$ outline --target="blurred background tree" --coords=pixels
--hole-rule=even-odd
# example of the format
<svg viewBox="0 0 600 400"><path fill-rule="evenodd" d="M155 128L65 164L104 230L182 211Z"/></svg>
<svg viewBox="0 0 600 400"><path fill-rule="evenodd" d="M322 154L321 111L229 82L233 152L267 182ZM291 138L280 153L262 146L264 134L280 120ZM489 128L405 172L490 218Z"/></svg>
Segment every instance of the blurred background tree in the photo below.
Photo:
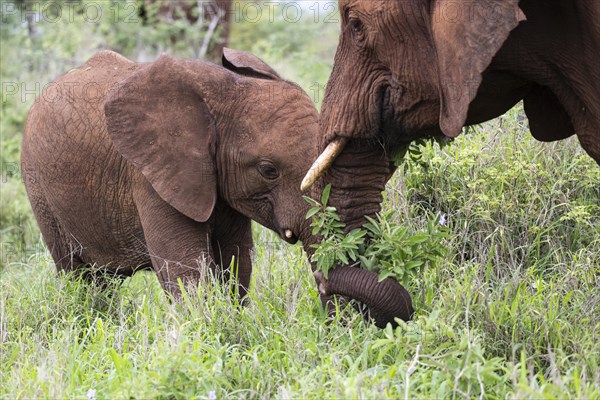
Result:
<svg viewBox="0 0 600 400"><path fill-rule="evenodd" d="M145 24L149 24L155 27L162 24L179 26L178 31L171 34L170 38L173 45L185 40L185 36L189 34L188 30L179 23L185 21L194 30L203 34L202 42L198 50L198 58L213 60L218 60L221 56L223 47L227 47L230 33L233 8L233 0L216 0L208 1L186 0L143 0L139 6L139 13Z"/></svg>

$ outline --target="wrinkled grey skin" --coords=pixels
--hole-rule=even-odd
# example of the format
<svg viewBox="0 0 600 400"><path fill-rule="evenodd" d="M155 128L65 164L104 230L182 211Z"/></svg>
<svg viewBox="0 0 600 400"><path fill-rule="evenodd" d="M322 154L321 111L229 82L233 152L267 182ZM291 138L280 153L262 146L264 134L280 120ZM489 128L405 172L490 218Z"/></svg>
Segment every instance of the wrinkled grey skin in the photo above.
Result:
<svg viewBox="0 0 600 400"><path fill-rule="evenodd" d="M58 78L37 100L30 110L26 124L21 159L27 193L44 239L59 271L78 271L86 278L95 281L108 275L129 276L139 269L150 268L155 271L163 288L177 298L181 285L195 284L210 272L226 281L232 278L229 266L236 260L235 280L243 297L249 286L252 267L250 253L252 246L251 219L273 230L291 244L301 239L310 255L314 250L309 246L315 241L305 217L308 207L300 191L300 181L310 165L318 137L318 115L313 103L305 93L295 85L285 81L265 63L249 53L225 49L223 67L201 61L181 60L166 55L150 64L137 64L109 51L100 52L83 65ZM335 294L351 295L368 303L380 302L363 293L365 287L380 286L367 271L340 268L328 286L321 289L325 301Z"/></svg>
<svg viewBox="0 0 600 400"><path fill-rule="evenodd" d="M380 193L392 171L390 155L416 138L444 135L455 138L464 126L479 123L500 115L522 99L533 136L542 141L560 140L576 133L583 148L600 164L600 2L583 0L484 0L477 2L459 2L447 0L340 0L341 32L333 69L326 89L321 118L321 151L335 138L347 138L350 142L324 179L332 184L332 205L336 206L350 227L360 225L368 215L379 209ZM318 186L312 193L318 195Z"/></svg>
<svg viewBox="0 0 600 400"><path fill-rule="evenodd" d="M416 138L444 135L455 138L465 125L480 123L503 113L522 99L533 136L542 141L560 140L576 133L583 148L600 164L600 29L600 2L581 0L566 1L550 0L484 0L477 2L460 2L445 0L340 0L341 34L322 109L320 149L324 149L334 138L347 138L348 144L324 177L324 181L332 183L331 204L337 207L350 229L364 223L364 215L372 216L378 209L385 183L393 171L389 156ZM323 181L312 190L313 196L318 196Z"/></svg>

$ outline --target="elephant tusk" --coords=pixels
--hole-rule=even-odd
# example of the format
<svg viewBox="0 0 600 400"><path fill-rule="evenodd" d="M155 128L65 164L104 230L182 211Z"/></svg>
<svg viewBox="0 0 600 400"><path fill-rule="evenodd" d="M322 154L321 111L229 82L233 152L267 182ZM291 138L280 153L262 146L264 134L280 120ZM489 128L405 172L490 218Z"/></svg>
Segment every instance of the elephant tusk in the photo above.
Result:
<svg viewBox="0 0 600 400"><path fill-rule="evenodd" d="M285 230L285 236L287 239L291 239L293 237L293 233L290 229L286 229L288 230Z"/></svg>
<svg viewBox="0 0 600 400"><path fill-rule="evenodd" d="M304 192L310 188L316 181L320 177L324 174L335 160L338 155L342 152L348 140L347 138L339 137L330 142L329 144L316 160L308 171L301 184L301 191Z"/></svg>

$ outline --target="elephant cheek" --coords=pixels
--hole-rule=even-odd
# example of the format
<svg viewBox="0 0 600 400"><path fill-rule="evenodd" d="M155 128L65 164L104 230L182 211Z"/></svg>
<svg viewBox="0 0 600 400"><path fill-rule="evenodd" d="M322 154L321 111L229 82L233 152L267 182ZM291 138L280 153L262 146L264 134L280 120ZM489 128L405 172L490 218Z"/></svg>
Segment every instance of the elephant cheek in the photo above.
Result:
<svg viewBox="0 0 600 400"><path fill-rule="evenodd" d="M387 81L384 73L362 65L360 61L339 59L337 55L333 71L328 82L324 98L321 117L321 140L320 147L324 148L334 137L339 136L357 139L375 138L380 132L382 98Z"/></svg>

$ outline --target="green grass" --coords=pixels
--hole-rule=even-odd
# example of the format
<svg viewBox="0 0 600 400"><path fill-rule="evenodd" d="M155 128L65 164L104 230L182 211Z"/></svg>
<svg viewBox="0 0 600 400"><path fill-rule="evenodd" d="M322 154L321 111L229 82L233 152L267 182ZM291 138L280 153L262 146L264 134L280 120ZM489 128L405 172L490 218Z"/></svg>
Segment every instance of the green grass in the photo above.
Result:
<svg viewBox="0 0 600 400"><path fill-rule="evenodd" d="M433 214L444 213L450 231L449 252L436 268L428 268L408 283L417 313L414 320L395 329L380 330L367 324L354 312L347 311L328 324L305 256L299 247L286 245L273 234L256 225L253 280L248 307L240 307L220 284L201 285L197 294L178 304L168 303L153 273L140 273L120 285L112 284L103 292L69 276L59 275L44 249L15 166L24 119L32 97L23 102L17 95L3 99L0 122L2 174L0 196L0 398L500 398L600 398L600 168L583 153L575 139L545 145L530 138L520 107L443 147L427 143L417 156L403 164L388 185L383 209L393 211L391 219L408 224L413 231L422 231ZM22 26L15 22L2 25L2 82L42 83L80 63L98 47L133 45L126 37L136 29L127 25L106 34L106 25L54 25L34 41L27 38ZM263 23L234 26L232 46L257 52L287 77L301 82L307 91L316 82L325 85L335 47L335 29L304 24ZM155 53L138 45L129 55Z"/></svg>
<svg viewBox="0 0 600 400"><path fill-rule="evenodd" d="M599 227L599 168L571 141L550 145L537 144L519 125L507 129L514 137L494 136L494 121L479 132L466 135L442 149L427 144L418 162L409 162L396 174L388 188L385 207L394 209L398 220L408 219L415 229L423 228L430 211L446 212L453 237L448 242L451 252L437 270L427 270L410 285L418 315L395 330L380 330L364 323L356 313L348 312L342 320L327 324L305 256L299 247L285 245L272 234L256 226L255 270L248 307L237 306L227 289L216 283L198 287L198 294L177 305L167 302L153 274L143 273L101 292L67 276L57 276L48 257L38 253L23 263L11 263L0 271L0 337L1 359L0 386L2 397L43 398L84 397L92 389L98 398L239 398L395 398L399 397L568 398L600 398Z"/></svg>

